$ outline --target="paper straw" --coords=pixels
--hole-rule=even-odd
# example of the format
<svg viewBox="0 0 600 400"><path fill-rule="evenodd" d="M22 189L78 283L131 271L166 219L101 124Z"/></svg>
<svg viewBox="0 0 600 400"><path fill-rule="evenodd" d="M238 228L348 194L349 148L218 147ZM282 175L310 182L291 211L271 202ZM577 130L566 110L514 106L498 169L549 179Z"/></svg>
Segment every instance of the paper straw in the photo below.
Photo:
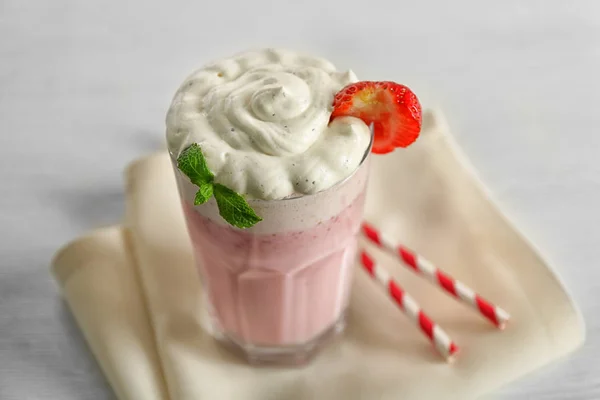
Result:
<svg viewBox="0 0 600 400"><path fill-rule="evenodd" d="M391 298L403 311L409 318L427 337L432 343L438 352L449 362L453 361L453 356L457 353L458 347L443 330L442 328L423 312L417 302L404 290L400 286L390 275L388 271L376 264L374 260L363 250L360 254L360 260L363 267L369 274L373 278L382 286L387 289L388 293Z"/></svg>
<svg viewBox="0 0 600 400"><path fill-rule="evenodd" d="M431 282L459 300L476 310L499 328L503 329L510 318L510 316L506 311L490 302L479 295L463 283L455 279L436 267L429 261L405 247L394 243L372 225L368 223L364 222L362 226L362 231L365 237L383 249L393 254L412 270L425 277Z"/></svg>

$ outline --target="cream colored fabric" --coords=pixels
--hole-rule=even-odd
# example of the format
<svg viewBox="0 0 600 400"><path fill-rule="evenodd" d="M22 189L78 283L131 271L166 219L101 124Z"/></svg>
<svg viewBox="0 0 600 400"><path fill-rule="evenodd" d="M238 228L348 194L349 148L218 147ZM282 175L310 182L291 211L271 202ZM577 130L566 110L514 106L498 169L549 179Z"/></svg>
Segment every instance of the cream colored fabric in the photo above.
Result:
<svg viewBox="0 0 600 400"><path fill-rule="evenodd" d="M166 391L154 343L153 332L150 328L148 316L136 274L135 265L128 247L126 233L119 227L111 227L96 231L71 243L58 252L53 262L53 273L60 285L65 298L90 347L117 396L122 399L166 400Z"/></svg>
<svg viewBox="0 0 600 400"><path fill-rule="evenodd" d="M490 391L576 349L583 341L583 321L559 282L536 252L501 216L463 162L439 114L426 113L422 138L407 150L373 158L366 217L394 237L436 263L511 313L512 321L502 333L478 315L404 269L390 257L367 245L383 266L387 267L438 323L442 325L462 349L455 365L445 365L429 344L369 277L357 267L346 334L322 353L311 365L300 369L251 368L220 347L201 328L199 318L202 299L200 282L192 264L192 252L186 232L168 154L160 154L134 162L127 170L126 226L131 235L131 246L140 280L127 279L127 295L113 286L102 302L102 289L115 283L106 270L129 250L123 241L111 242L114 252L98 251L93 241L103 244L102 231L89 237L87 246L71 245L56 260L55 269L80 271L63 278L66 297L93 350L121 399L154 399L143 387L157 385L161 378L149 372L158 370L142 331L153 331L170 400L213 399L470 399ZM126 319L113 317L113 296L138 296L144 292L151 322L148 326ZM147 352L144 374L127 373L132 363L125 350L133 346L140 361L142 350ZM132 313L146 314L143 304L137 300L125 305ZM130 259L119 266L133 268ZM137 335L140 343L131 340Z"/></svg>

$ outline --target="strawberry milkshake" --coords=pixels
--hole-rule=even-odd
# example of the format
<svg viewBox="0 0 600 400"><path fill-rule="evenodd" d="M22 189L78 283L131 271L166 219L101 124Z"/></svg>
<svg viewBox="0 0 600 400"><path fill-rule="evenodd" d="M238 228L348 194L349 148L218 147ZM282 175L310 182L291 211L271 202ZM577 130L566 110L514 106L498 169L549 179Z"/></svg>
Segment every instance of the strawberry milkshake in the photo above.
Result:
<svg viewBox="0 0 600 400"><path fill-rule="evenodd" d="M365 92L365 88L351 86L358 80L351 71L341 72L326 60L289 51L267 49L243 53L205 66L188 77L177 91L167 116L167 139L198 270L207 298L210 325L208 330L218 339L236 347L252 363L298 364L305 362L329 338L343 329L356 251L357 234L361 223L371 146L382 149L399 147L399 135L390 134L390 110L378 111L378 118L369 120L371 100L381 100L382 91ZM360 104L352 102L357 91L361 94ZM374 144L370 123L377 127ZM398 105L392 92L391 105Z"/></svg>

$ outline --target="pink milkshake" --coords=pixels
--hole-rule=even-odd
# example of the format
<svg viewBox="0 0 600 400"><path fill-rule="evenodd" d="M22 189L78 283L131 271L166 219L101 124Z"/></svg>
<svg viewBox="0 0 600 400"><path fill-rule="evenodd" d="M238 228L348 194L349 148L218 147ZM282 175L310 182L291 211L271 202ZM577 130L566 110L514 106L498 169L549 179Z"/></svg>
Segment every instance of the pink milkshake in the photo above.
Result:
<svg viewBox="0 0 600 400"><path fill-rule="evenodd" d="M181 86L173 101L167 120L167 136L197 265L209 305L211 330L218 339L234 345L252 362L263 363L295 364L305 362L329 337L343 329L356 250L356 238L362 218L372 133L364 122L354 117L341 117L329 123L334 95L343 87L356 80L352 72L338 72L328 61L283 50L261 50L242 54L209 65L191 75ZM233 226L224 219L223 204L213 197L196 206L199 186L177 168L177 158L192 144L199 145L216 184L223 185L243 196L261 221L245 229Z"/></svg>

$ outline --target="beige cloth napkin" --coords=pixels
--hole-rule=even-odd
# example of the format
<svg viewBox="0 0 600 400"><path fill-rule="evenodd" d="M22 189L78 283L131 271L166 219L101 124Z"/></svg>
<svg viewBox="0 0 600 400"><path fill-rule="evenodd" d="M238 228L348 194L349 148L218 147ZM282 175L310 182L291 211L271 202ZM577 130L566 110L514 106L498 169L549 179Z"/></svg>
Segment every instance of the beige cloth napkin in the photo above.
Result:
<svg viewBox="0 0 600 400"><path fill-rule="evenodd" d="M512 321L504 332L497 331L489 322L413 275L388 256L372 248L377 260L390 270L463 349L454 365L445 364L422 336L368 276L356 268L347 332L304 369L251 368L219 346L201 329L202 292L192 261L192 254L167 153L135 161L127 170L126 228L131 238L129 247L118 227L94 233L64 248L54 262L54 272L62 283L63 293L107 376L121 399L329 399L471 399L488 392L576 349L583 341L583 320L554 274L532 248L501 216L461 158L439 113L425 113L422 137L409 149L373 159L366 218L512 313ZM161 393L163 376L169 395Z"/></svg>
<svg viewBox="0 0 600 400"><path fill-rule="evenodd" d="M111 227L96 231L71 243L58 252L53 262L53 272L74 315L108 380L119 399L166 400L166 391L150 325L148 316L136 274L136 270L127 241L126 233L119 227Z"/></svg>

